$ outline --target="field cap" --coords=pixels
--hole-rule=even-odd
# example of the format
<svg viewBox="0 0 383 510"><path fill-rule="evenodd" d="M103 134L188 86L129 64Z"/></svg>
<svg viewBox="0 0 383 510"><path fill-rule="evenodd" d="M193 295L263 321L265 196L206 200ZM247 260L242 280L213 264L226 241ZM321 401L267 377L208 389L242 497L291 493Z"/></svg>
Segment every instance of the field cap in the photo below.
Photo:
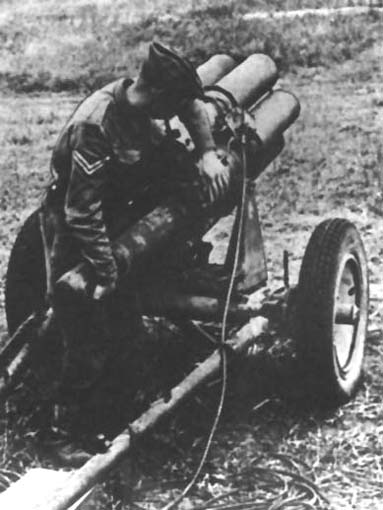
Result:
<svg viewBox="0 0 383 510"><path fill-rule="evenodd" d="M141 74L146 81L157 88L164 89L179 97L192 98L203 97L203 87L200 79L192 64L186 59L181 57L174 51L157 42L154 42L150 44L148 56L142 65Z"/></svg>

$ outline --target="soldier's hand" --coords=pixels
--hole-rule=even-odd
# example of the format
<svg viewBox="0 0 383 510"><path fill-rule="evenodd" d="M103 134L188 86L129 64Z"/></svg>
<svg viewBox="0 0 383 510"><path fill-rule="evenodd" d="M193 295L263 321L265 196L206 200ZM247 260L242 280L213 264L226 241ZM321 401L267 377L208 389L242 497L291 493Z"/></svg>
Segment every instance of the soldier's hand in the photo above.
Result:
<svg viewBox="0 0 383 510"><path fill-rule="evenodd" d="M220 159L216 150L209 150L202 155L201 162L201 176L202 182L210 203L214 202L225 195L228 191L230 178L230 172L228 164L226 164Z"/></svg>
<svg viewBox="0 0 383 510"><path fill-rule="evenodd" d="M103 299L108 296L114 291L116 287L116 283L114 282L109 282L111 283L103 284L97 284L93 292L93 299L98 301Z"/></svg>

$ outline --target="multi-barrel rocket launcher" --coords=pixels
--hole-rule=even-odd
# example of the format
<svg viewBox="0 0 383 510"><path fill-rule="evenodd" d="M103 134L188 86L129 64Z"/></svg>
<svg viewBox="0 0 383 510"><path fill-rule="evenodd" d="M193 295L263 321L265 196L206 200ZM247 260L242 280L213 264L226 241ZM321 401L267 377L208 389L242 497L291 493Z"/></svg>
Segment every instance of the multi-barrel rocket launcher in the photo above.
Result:
<svg viewBox="0 0 383 510"><path fill-rule="evenodd" d="M221 322L225 307L232 334L227 340L233 353L246 351L249 346L257 345L271 322L296 340L299 370L306 376L309 390L333 401L342 402L353 395L361 375L368 313L368 286L366 256L360 236L352 222L339 218L327 218L315 228L304 254L298 284L291 285L288 275L288 257L284 256L285 286L274 292L262 293L263 299L246 300L248 295L266 287L267 281L266 260L255 193L256 178L280 152L284 145L284 132L299 116L299 102L292 93L275 88L278 76L274 62L266 55L256 54L238 65L227 55L216 55L198 69L208 97L207 109L222 159L229 168L235 184L236 215L224 262L220 265L209 263L209 249L201 239L222 214L221 205L197 211L190 204L175 197L166 198L133 225L122 227L113 244L121 273L128 278L131 273L140 284L138 291L144 315L164 317L184 323ZM11 254L6 293L6 311L11 338L0 356L1 377L0 394L7 395L27 367L34 342L41 343L54 318L52 310L36 309L45 292L45 274L37 212L33 214L20 233ZM204 382L219 371L221 360L219 348L172 390L168 400L160 400L116 438L106 453L98 455L73 474L70 482L54 497L35 507L53 510L65 509L100 480L128 454L132 436L142 435L173 410ZM79 264L60 284L63 290L74 288L79 292L85 291L85 265ZM15 277L21 257L18 253L27 231L35 236L35 254L33 244L26 242L30 267L22 270L23 279ZM175 118L169 123L172 133L193 157L192 142L183 125ZM225 296L231 280L234 285L230 303L225 303ZM18 304L23 301L22 314Z"/></svg>

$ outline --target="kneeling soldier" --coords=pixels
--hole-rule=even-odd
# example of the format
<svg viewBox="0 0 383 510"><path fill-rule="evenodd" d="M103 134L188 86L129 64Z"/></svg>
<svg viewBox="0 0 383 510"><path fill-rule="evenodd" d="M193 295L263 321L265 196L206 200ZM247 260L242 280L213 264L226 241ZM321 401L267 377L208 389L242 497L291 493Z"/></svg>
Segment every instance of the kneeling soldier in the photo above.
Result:
<svg viewBox="0 0 383 510"><path fill-rule="evenodd" d="M108 348L105 321L94 313L96 309L91 303L108 301L109 312L121 326L124 335L128 326L131 332L138 326L138 312L134 310L134 298L124 289L124 310L116 304L122 300L117 291L118 271L111 244L118 228L118 220L123 216L133 220L146 212L151 203L166 189L177 189L178 176L172 162L172 141L160 133L154 119L168 119L177 114L191 135L200 164L199 184L208 200L212 201L226 192L228 182L228 169L218 157L203 99L204 94L201 82L193 66L173 51L157 43L153 43L136 79L120 79L91 94L77 107L61 133L53 151L52 169L56 179L48 194L45 207L48 217L53 218L54 232L51 254L51 299L59 320L66 348L63 383L77 388L84 387L91 383L105 360ZM58 281L67 277L73 267L84 260L89 267L89 303L80 305L71 298L67 300L58 299L55 290ZM190 175L190 187L196 176Z"/></svg>

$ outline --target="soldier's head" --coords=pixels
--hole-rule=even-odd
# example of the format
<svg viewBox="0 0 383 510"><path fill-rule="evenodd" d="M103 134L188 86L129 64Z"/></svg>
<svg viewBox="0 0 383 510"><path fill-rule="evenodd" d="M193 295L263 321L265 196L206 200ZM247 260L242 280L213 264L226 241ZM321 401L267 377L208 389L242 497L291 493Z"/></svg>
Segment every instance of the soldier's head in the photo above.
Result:
<svg viewBox="0 0 383 510"><path fill-rule="evenodd" d="M163 118L170 117L175 114L180 105L185 101L203 96L203 89L201 81L193 66L188 60L181 57L174 51L156 42L150 44L148 56L143 63L138 77L135 83L134 91L137 95L136 99L141 102L140 106L146 109L151 116L157 118Z"/></svg>

